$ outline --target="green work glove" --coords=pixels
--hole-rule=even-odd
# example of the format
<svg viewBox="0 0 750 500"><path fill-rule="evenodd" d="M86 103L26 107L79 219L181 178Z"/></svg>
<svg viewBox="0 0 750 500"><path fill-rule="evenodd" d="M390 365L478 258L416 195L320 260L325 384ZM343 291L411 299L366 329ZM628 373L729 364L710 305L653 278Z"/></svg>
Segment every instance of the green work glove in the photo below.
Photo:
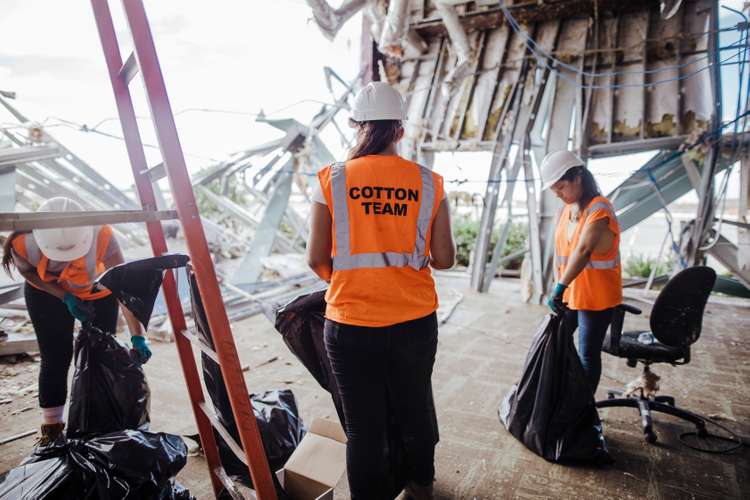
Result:
<svg viewBox="0 0 750 500"><path fill-rule="evenodd" d="M558 282L555 287L552 293L547 300L547 304L553 313L557 315L562 315L565 311L567 309L566 305L563 301L563 295L565 290L567 286L563 284Z"/></svg>
<svg viewBox="0 0 750 500"><path fill-rule="evenodd" d="M133 348L138 354L140 358L140 363L146 363L152 355L152 353L147 345L146 341L144 337L140 335L131 336L131 341Z"/></svg>
<svg viewBox="0 0 750 500"><path fill-rule="evenodd" d="M89 306L85 304L85 302L76 296L69 292L66 292L63 297L63 301L71 315L82 323L87 323L91 318L91 310Z"/></svg>

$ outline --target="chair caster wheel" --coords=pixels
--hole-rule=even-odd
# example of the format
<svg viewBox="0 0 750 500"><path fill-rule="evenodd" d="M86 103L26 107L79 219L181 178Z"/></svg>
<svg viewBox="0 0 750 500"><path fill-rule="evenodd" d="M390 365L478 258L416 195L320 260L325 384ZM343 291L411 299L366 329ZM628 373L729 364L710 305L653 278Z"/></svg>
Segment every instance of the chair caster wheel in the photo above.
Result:
<svg viewBox="0 0 750 500"><path fill-rule="evenodd" d="M648 432L644 434L645 439L648 443L652 444L656 443L657 439L657 435L653 432Z"/></svg>

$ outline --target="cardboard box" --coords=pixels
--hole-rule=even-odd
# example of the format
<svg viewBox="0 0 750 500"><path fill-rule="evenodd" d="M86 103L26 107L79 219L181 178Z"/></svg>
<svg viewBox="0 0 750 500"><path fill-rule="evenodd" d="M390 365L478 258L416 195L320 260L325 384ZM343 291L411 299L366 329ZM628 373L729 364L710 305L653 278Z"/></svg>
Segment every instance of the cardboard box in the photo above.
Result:
<svg viewBox="0 0 750 500"><path fill-rule="evenodd" d="M294 500L333 500L333 490L346 469L346 436L340 424L331 420L321 419L314 419L307 433L282 469L276 473L280 483L288 495Z"/></svg>

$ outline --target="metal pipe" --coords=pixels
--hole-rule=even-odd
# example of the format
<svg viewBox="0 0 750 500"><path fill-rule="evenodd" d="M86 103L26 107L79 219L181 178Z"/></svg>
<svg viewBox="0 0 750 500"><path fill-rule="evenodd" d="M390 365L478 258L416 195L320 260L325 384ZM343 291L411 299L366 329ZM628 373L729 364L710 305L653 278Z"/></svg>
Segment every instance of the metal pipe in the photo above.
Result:
<svg viewBox="0 0 750 500"><path fill-rule="evenodd" d="M391 57L401 58L404 54L404 49L403 42L409 29L409 10L410 0L392 0L389 4L387 14L384 20L383 27L379 41L378 48L382 53Z"/></svg>
<svg viewBox="0 0 750 500"><path fill-rule="evenodd" d="M462 81L470 74L473 53L469 39L461 23L458 15L453 5L444 0L439 0L436 4L437 9L442 18L458 60L453 70L448 74L443 83L442 90L445 95L452 95L456 92Z"/></svg>
<svg viewBox="0 0 750 500"><path fill-rule="evenodd" d="M368 0L345 0L340 7L335 9L330 6L326 0L306 0L313 12L314 19L324 36L330 40L333 40L342 26L368 2Z"/></svg>
<svg viewBox="0 0 750 500"><path fill-rule="evenodd" d="M421 53L427 52L428 46L417 32L409 27L409 12L410 0L391 0L385 18L380 20L381 27L380 36L374 39L379 39L378 50L387 56L400 59L404 57L406 46L409 46ZM372 1L369 5L375 5L368 10L378 15L380 14L376 2Z"/></svg>

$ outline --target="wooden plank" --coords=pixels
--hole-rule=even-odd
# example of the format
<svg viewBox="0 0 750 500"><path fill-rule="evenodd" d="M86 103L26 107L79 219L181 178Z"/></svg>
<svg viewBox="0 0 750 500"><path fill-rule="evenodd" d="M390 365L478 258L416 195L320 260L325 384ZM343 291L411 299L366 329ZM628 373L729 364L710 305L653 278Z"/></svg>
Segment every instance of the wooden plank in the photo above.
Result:
<svg viewBox="0 0 750 500"><path fill-rule="evenodd" d="M482 137L490 106L506 52L510 29L506 26L493 30L486 36L484 46L480 71L475 83L473 93L465 116L460 139L477 139Z"/></svg>
<svg viewBox="0 0 750 500"><path fill-rule="evenodd" d="M456 98L453 110L449 115L444 126L443 134L450 140L458 140L463 126L464 119L477 77L477 70L482 53L482 49L486 36L486 32L479 32L471 36L470 34L470 42L472 47L476 47L476 54L470 64L470 72L461 84L461 87L456 94Z"/></svg>
<svg viewBox="0 0 750 500"><path fill-rule="evenodd" d="M0 231L24 231L38 229L90 226L109 224L144 222L178 219L176 210L151 211L143 210L117 210L111 211L73 212L63 213L46 212L24 213L0 213Z"/></svg>
<svg viewBox="0 0 750 500"><path fill-rule="evenodd" d="M679 134L679 121L681 102L681 85L678 79L681 75L680 69L674 68L681 63L680 50L681 27L684 9L680 9L680 13L667 20L661 19L657 12L652 12L649 33L649 48L643 53L649 57L645 66L646 70L657 71L646 75L645 83L656 82L662 82L647 88L646 92L643 138L672 137ZM663 82L670 79L675 81Z"/></svg>
<svg viewBox="0 0 750 500"><path fill-rule="evenodd" d="M1 342L0 343L0 356L5 356L26 353L38 352L39 350L37 340L35 336L13 333L9 333L7 339Z"/></svg>

